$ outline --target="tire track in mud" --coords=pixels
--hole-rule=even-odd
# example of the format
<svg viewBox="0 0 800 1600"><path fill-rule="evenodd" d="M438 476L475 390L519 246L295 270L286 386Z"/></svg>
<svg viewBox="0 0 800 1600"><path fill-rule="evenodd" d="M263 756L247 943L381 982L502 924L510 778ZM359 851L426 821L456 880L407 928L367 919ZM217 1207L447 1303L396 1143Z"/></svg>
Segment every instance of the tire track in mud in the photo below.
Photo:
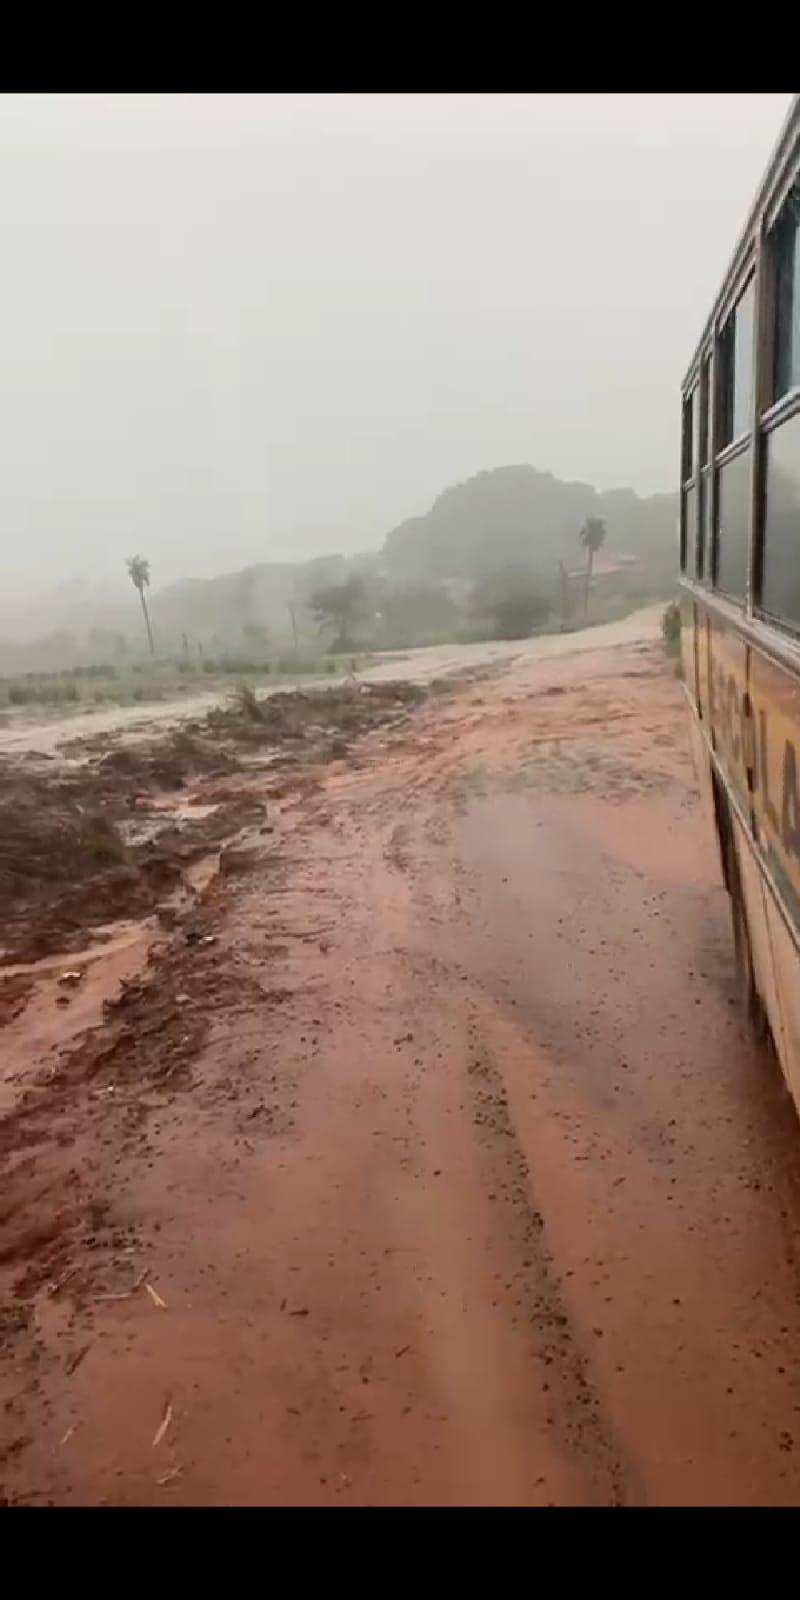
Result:
<svg viewBox="0 0 800 1600"><path fill-rule="evenodd" d="M543 1208L552 1224L551 1243L576 1327L600 1329L592 1361L603 1413L612 1419L625 1461L636 1464L631 1496L647 1503L791 1503L797 1472L792 1459L792 1423L798 1407L796 1236L797 1127L774 1071L743 1041L731 1007L731 958L722 888L713 881L714 861L683 821L681 797L624 801L514 797L477 802L459 822L456 843L468 867L462 955L485 997L482 1019ZM657 828L642 830L651 813Z"/></svg>
<svg viewBox="0 0 800 1600"><path fill-rule="evenodd" d="M790 1503L796 1475L791 1453L796 1400L797 1124L775 1073L741 1041L730 1007L730 947L713 848L705 852L675 689L664 671L645 674L643 711L618 722L608 743L623 772L649 779L609 793L602 771L577 759L575 794L558 797L545 770L538 793L515 793L513 739L503 739L485 784L463 782L483 738L463 742L448 785L439 771L427 792L429 807L414 829L414 881L420 908L443 911L442 883L457 884L449 945L475 996L470 1026L478 1042L476 1112L486 1132L490 1172L505 1164L508 1177L494 1189L513 1250L528 1262L534 1325L563 1334L551 1365L553 1402L548 1427L576 1462L593 1464L591 1499L617 1503ZM570 741L569 706L549 736ZM429 852L451 837L448 861ZM543 1334L533 1331L532 1359L539 1357ZM669 765L653 790L651 766ZM523 755L523 721L514 735Z"/></svg>
<svg viewBox="0 0 800 1600"><path fill-rule="evenodd" d="M586 1477L589 1503L620 1506L645 1503L641 1486L635 1479L593 1384L590 1357L583 1347L581 1333L563 1297L557 1263L548 1240L547 1218L537 1205L535 1182L512 1119L507 1092L474 1010L466 1027L473 1055L468 1067L478 1136L496 1168L501 1161L506 1169L493 1191L502 1210L509 1241L521 1265L514 1286L518 1296L515 1302L528 1320L536 1362L548 1372L541 1389L550 1396L545 1424L558 1432L559 1442Z"/></svg>
<svg viewBox="0 0 800 1600"><path fill-rule="evenodd" d="M625 1460L611 1420L594 1386L590 1353L563 1294L556 1258L549 1244L547 1219L537 1203L536 1184L511 1114L508 1095L480 1015L487 1002L471 981L467 988L465 1034L466 1111L471 1114L474 1135L481 1149L487 1193L510 1251L512 1277L505 1282L511 1320L526 1319L531 1357L529 1381L545 1398L544 1424L585 1484L585 1504L620 1505L644 1504L644 1491L630 1462ZM415 827L403 823L403 859L397 861L389 850L386 859L409 876L424 939L445 914L464 921L461 893L444 893L441 884L457 886L464 879L464 865L452 849L451 811L465 809L462 762L436 763L427 785L423 772L414 788ZM467 978L468 972L430 950L428 971L445 991Z"/></svg>

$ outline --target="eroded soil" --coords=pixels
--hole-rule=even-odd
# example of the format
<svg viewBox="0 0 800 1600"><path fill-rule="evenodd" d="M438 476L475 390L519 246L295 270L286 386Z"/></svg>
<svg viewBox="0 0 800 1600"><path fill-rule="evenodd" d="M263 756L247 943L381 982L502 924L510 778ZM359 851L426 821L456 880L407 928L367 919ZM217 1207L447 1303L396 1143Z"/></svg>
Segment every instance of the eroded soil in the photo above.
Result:
<svg viewBox="0 0 800 1600"><path fill-rule="evenodd" d="M170 891L180 891L201 858L250 824L267 819L268 804L288 791L307 793L316 786L318 768L329 760L348 756L352 740L375 726L397 723L423 693L412 684L390 682L371 685L353 682L337 688L274 694L258 699L248 690L199 719L167 732L154 729L131 745L119 732L71 739L67 761L38 753L0 759L0 899L4 911L0 965L28 963L81 946L92 931L112 921L158 909Z"/></svg>
<svg viewBox="0 0 800 1600"><path fill-rule="evenodd" d="M488 678L427 699L392 726L375 725L285 780L241 832L158 919L124 928L80 962L6 969L0 996L9 1078L0 1126L3 1179L0 1230L0 1473L7 1501L96 1504L513 1504L794 1503L800 1488L800 1301L798 1294L800 1130L774 1064L746 1044L736 1014L726 900L691 772L682 692L656 645L632 645L538 661L525 655ZM224 779L249 804L263 802L275 774L237 769Z"/></svg>

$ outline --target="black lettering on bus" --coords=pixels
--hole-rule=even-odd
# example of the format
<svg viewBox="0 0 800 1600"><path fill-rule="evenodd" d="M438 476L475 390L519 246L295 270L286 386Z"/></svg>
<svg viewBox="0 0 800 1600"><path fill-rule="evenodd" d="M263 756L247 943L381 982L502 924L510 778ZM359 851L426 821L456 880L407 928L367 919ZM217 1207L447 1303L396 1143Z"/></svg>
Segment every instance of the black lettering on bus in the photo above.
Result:
<svg viewBox="0 0 800 1600"><path fill-rule="evenodd" d="M729 740L727 724L727 713L728 707L725 676L722 667L718 665L716 673L715 714L715 728L720 742L723 748L727 747Z"/></svg>
<svg viewBox="0 0 800 1600"><path fill-rule="evenodd" d="M745 690L741 699L741 740L742 762L747 774L748 786L752 790L757 783L756 768L755 736L753 724L753 709L749 693Z"/></svg>
<svg viewBox="0 0 800 1600"><path fill-rule="evenodd" d="M734 761L738 762L740 758L741 744L739 733L740 713L740 706L737 687L735 678L731 675L728 680L727 691L727 719L728 735L731 751Z"/></svg>
<svg viewBox="0 0 800 1600"><path fill-rule="evenodd" d="M759 746L761 781L764 809L768 823L776 835L779 830L777 813L769 791L769 765L767 720L765 710L759 709Z"/></svg>
<svg viewBox="0 0 800 1600"><path fill-rule="evenodd" d="M781 816L781 835L783 846L787 853L800 857L800 798L798 794L796 751L791 741L786 740L784 753Z"/></svg>

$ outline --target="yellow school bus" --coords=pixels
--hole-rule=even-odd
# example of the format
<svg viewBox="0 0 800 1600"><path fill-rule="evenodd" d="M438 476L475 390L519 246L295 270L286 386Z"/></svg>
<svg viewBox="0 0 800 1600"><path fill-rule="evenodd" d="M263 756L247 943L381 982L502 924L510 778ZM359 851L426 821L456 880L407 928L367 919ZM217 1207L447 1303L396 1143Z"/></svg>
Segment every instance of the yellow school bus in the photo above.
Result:
<svg viewBox="0 0 800 1600"><path fill-rule="evenodd" d="M724 881L730 896L741 987L750 1021L758 1031L770 1033L788 1085L800 1111L800 382L800 98L794 100L683 386L680 525L682 656L696 766L718 837Z"/></svg>

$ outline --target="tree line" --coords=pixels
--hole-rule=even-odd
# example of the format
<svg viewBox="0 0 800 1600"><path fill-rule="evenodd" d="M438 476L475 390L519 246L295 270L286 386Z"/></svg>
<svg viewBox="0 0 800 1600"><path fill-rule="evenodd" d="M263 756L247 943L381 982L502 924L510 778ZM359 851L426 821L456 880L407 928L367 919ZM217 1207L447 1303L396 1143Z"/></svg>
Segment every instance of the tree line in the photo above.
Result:
<svg viewBox="0 0 800 1600"><path fill-rule="evenodd" d="M526 568L503 569L483 577L473 588L469 608L473 624L486 623L494 637L508 639L527 637L546 622L552 610L552 602ZM363 577L352 575L343 582L318 587L310 595L310 610L318 627L332 636L328 648L332 653L354 649L359 635L380 634L383 618L380 595L376 597ZM606 530L603 520L592 516L583 523L578 536L585 558L583 603L584 613L588 608L595 555L605 542ZM147 598L151 571L149 560L137 554L126 560L127 572L139 599L151 657L156 652ZM565 568L559 563L561 578L560 608L562 625L567 621L568 606ZM417 592L417 606L430 604L430 597L421 590ZM405 602L413 609L415 601L413 589ZM296 621L292 614L292 625L296 640Z"/></svg>

